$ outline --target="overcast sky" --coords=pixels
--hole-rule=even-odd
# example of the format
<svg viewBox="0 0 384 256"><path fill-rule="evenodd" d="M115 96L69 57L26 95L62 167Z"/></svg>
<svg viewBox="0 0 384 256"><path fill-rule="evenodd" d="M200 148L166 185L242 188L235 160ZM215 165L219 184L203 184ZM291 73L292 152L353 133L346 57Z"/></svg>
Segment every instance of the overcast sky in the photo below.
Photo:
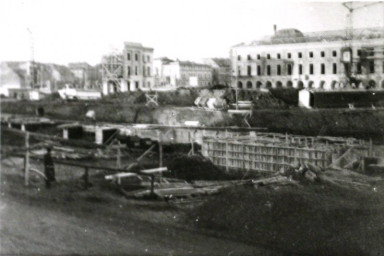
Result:
<svg viewBox="0 0 384 256"><path fill-rule="evenodd" d="M230 47L241 42L251 41L273 33L273 23L279 28L296 28L304 32L339 29L345 29L347 12L340 2L320 2L298 1L292 2L241 0L61 0L0 0L0 60L31 60L31 43L34 45L34 57L36 61L64 64L70 62L85 61L91 64L99 63L102 55L114 48L122 48L124 41L140 42L155 49L154 56L165 56L187 60L197 60L207 57L228 57ZM356 10L354 14L354 27L384 27L384 3Z"/></svg>

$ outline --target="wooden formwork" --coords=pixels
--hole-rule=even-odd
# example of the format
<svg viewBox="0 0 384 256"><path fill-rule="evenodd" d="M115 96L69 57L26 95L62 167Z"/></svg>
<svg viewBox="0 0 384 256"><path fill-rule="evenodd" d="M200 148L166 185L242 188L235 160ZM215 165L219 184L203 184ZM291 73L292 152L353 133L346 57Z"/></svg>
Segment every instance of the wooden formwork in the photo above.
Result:
<svg viewBox="0 0 384 256"><path fill-rule="evenodd" d="M292 138L288 138L285 143L281 143L281 140L274 138L271 139L264 136L245 138L204 138L202 148L203 155L209 158L216 165L224 167L228 169L255 170L262 171L276 171L300 163L310 163L323 168L332 164L332 157L334 153L340 154L340 149L328 146L317 144L312 140L310 142L292 143Z"/></svg>

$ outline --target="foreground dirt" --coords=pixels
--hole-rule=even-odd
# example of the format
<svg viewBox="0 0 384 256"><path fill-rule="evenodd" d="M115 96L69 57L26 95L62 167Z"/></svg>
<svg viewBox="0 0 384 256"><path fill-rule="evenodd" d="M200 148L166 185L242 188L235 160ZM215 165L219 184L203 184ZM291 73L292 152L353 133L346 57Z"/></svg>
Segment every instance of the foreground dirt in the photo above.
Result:
<svg viewBox="0 0 384 256"><path fill-rule="evenodd" d="M1 165L1 189L0 216L1 220L0 235L0 251L1 255L25 254L30 255L42 254L119 255L276 255L276 253L263 249L197 232L183 224L182 211L171 207L163 202L150 202L130 201L96 186L87 191L82 190L80 186L74 181L62 181L50 190L45 189L41 180L32 176L32 185L25 187L21 168L21 160L15 160Z"/></svg>

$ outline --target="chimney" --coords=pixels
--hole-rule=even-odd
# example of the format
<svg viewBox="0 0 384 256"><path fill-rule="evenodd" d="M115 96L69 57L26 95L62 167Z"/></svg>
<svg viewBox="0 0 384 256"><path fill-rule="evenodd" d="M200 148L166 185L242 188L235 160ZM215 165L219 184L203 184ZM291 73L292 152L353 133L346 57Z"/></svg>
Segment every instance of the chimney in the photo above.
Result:
<svg viewBox="0 0 384 256"><path fill-rule="evenodd" d="M274 27L274 34L276 34L277 29L277 25L275 23L273 27Z"/></svg>

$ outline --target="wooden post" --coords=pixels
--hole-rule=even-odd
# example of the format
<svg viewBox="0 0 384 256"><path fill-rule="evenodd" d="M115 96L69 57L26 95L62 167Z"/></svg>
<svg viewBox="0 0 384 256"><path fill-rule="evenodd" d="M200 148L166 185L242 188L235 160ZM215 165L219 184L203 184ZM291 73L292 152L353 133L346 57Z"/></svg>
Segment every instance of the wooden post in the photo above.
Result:
<svg viewBox="0 0 384 256"><path fill-rule="evenodd" d="M116 162L117 168L119 168L120 170L121 166L121 144L119 140L117 143L118 144L117 147L117 157Z"/></svg>
<svg viewBox="0 0 384 256"><path fill-rule="evenodd" d="M163 153L162 140L161 131L158 131L158 136L159 152L159 167L162 167L163 165Z"/></svg>
<svg viewBox="0 0 384 256"><path fill-rule="evenodd" d="M228 173L229 169L229 156L228 147L229 147L228 143L228 139L226 139L225 145L226 149L225 147L226 153L225 151L226 157L226 170Z"/></svg>
<svg viewBox="0 0 384 256"><path fill-rule="evenodd" d="M150 192L151 196L154 196L154 175L151 175L151 188Z"/></svg>
<svg viewBox="0 0 384 256"><path fill-rule="evenodd" d="M194 135L195 131L191 132L191 138L190 136L191 142L191 150L193 156L195 154L194 145Z"/></svg>
<svg viewBox="0 0 384 256"><path fill-rule="evenodd" d="M29 148L29 140L30 136L29 132L26 132L25 137L25 144L26 148L25 155L24 165L25 177L25 185L28 186L29 184L29 180L30 164L29 157L30 159Z"/></svg>
<svg viewBox="0 0 384 256"><path fill-rule="evenodd" d="M88 178L89 172L89 168L87 167L85 167L84 180L84 187L87 191L88 187L88 180L89 176Z"/></svg>

